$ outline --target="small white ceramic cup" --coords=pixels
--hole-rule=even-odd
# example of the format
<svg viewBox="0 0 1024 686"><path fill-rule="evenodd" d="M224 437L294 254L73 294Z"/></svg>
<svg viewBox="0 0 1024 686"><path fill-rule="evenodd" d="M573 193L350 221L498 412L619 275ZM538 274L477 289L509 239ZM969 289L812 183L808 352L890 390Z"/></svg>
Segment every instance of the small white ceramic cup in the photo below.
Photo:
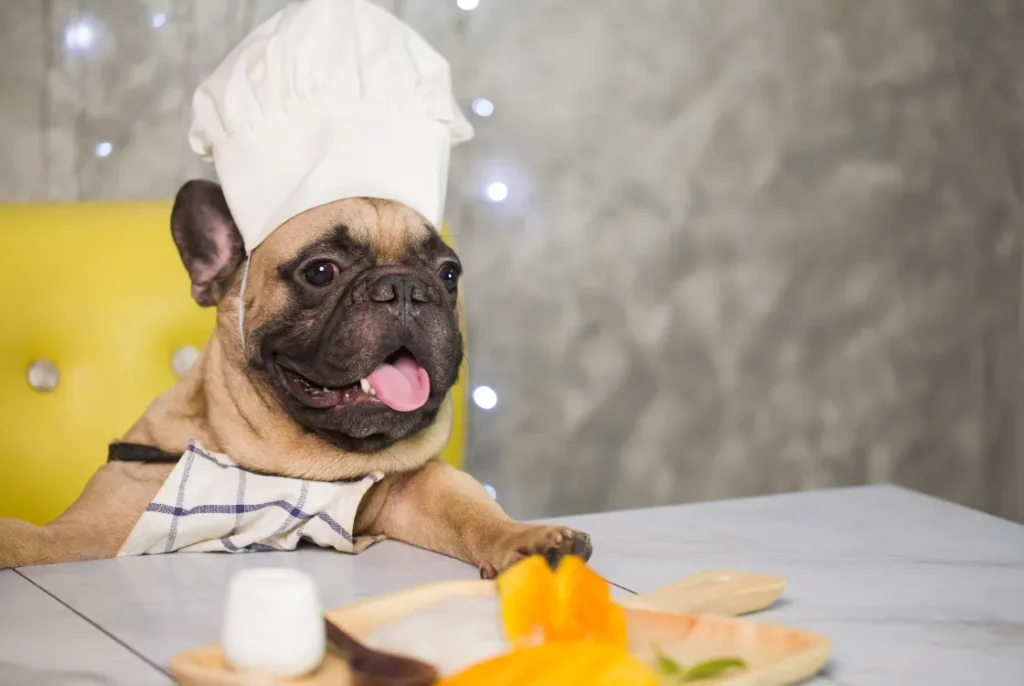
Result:
<svg viewBox="0 0 1024 686"><path fill-rule="evenodd" d="M325 653L325 624L315 582L310 576L297 570L282 568L259 568L237 572L229 583L222 628L222 645L227 662L237 671L259 671L287 678L299 677L310 673L320 665Z"/></svg>

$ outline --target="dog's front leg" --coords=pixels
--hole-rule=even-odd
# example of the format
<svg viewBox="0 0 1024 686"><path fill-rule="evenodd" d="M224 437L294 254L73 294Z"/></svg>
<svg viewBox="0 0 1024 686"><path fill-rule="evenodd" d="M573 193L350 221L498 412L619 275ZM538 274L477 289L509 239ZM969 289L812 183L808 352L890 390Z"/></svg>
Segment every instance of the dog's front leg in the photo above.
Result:
<svg viewBox="0 0 1024 686"><path fill-rule="evenodd" d="M479 567L483 577L490 578L524 557L536 553L545 555L552 564L568 553L588 559L592 550L588 534L557 526L519 523L511 519L471 476L438 460L433 460L417 471L387 478L369 494L357 517L356 535L381 535L451 556Z"/></svg>
<svg viewBox="0 0 1024 686"><path fill-rule="evenodd" d="M37 526L23 521L11 519L0 519L0 569L60 561L56 551L57 547L54 537L47 527Z"/></svg>
<svg viewBox="0 0 1024 686"><path fill-rule="evenodd" d="M58 518L46 526L37 526L20 520L0 519L0 569L5 568L115 557L152 498L173 468L172 464L144 464L111 462L103 465L90 480L77 500Z"/></svg>

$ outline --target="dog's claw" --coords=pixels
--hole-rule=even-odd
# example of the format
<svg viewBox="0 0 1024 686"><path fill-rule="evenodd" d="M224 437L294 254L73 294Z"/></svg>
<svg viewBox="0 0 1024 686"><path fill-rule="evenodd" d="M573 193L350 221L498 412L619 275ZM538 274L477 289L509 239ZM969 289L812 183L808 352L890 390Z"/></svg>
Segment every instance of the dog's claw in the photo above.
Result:
<svg viewBox="0 0 1024 686"><path fill-rule="evenodd" d="M585 561L589 560L593 550L590 536L586 534L581 534L579 537L574 539L573 548L573 554L580 557Z"/></svg>

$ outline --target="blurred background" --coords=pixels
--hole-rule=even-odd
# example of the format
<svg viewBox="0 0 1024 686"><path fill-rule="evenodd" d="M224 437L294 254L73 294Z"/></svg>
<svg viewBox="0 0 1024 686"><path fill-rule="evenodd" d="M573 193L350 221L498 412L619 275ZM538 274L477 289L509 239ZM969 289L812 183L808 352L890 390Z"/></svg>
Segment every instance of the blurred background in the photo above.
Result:
<svg viewBox="0 0 1024 686"><path fill-rule="evenodd" d="M464 263L472 404L466 468L489 484L512 515L533 517L878 482L894 482L1024 522L1024 305L1021 234L1024 217L1024 2L1007 0L386 0L379 3L411 24L451 62L456 93L477 130L477 139L456 151L447 212ZM0 202L169 198L185 179L212 173L186 147L192 89L246 33L285 4L278 0L1 0L0 16Z"/></svg>

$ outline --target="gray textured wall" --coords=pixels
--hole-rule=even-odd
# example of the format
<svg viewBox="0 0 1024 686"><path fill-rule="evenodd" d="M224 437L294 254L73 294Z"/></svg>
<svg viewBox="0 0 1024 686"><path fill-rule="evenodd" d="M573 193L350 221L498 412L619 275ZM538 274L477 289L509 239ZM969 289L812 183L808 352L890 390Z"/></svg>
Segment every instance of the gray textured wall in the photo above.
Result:
<svg viewBox="0 0 1024 686"><path fill-rule="evenodd" d="M382 3L406 19L451 60L460 100L488 97L496 104L493 117L475 120L479 138L457 153L449 209L466 265L472 383L494 387L500 404L472 415L469 469L492 483L513 514L535 516L889 480L1024 520L1024 444L1018 428L1022 414L1022 191L1024 176L1024 3L1010 0L483 0L477 10L463 13L452 0L394 0ZM0 201L169 196L186 177L206 172L183 145L191 89L236 40L282 4L279 0L2 0L0 9ZM93 24L96 45L82 55L66 49L66 26L82 16ZM487 203L482 189L495 180L510 187L505 203ZM101 141L113 144L109 158L94 155ZM150 26L155 13L168 15L163 27Z"/></svg>

